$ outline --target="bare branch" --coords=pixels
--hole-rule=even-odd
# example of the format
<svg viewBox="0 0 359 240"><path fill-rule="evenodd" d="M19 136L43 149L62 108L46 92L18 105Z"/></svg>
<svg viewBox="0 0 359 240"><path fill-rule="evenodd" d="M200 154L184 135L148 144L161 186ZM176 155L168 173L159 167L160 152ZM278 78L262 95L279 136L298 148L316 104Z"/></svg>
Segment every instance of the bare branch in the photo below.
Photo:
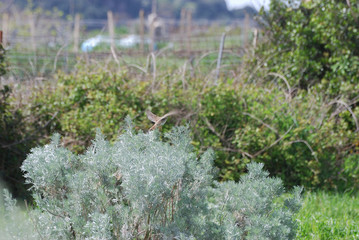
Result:
<svg viewBox="0 0 359 240"><path fill-rule="evenodd" d="M358 23L358 20L354 12L353 11L350 1L351 0L346 0L347 4L349 7L352 15L355 21Z"/></svg>
<svg viewBox="0 0 359 240"><path fill-rule="evenodd" d="M12 146L17 145L21 143L25 142L33 138L38 132L38 131L43 129L49 125L55 118L59 112L56 112L49 121L45 123L45 125L36 130L36 132L25 138L19 141L9 144L5 145L1 145L2 148L8 148Z"/></svg>
<svg viewBox="0 0 359 240"><path fill-rule="evenodd" d="M241 154L246 156L250 158L254 158L254 156L247 152L241 150L241 149L225 148L214 148L214 150L222 151L231 152L241 153Z"/></svg>
<svg viewBox="0 0 359 240"><path fill-rule="evenodd" d="M118 59L117 55L113 46L112 44L110 49L113 57L115 61L119 66L120 64L120 63Z"/></svg>
<svg viewBox="0 0 359 240"><path fill-rule="evenodd" d="M357 130L355 131L359 131L359 124L357 119L354 113L348 104L341 100L335 100L331 102L327 105L332 105L336 103L339 104L343 105L351 114L353 118L356 125ZM342 111L338 112L334 114L332 114L331 118L340 113L342 113L340 112Z"/></svg>
<svg viewBox="0 0 359 240"><path fill-rule="evenodd" d="M53 67L53 73L56 71L57 63L58 58L62 50L66 47L67 47L68 44L64 44L58 51L56 54Z"/></svg>
<svg viewBox="0 0 359 240"><path fill-rule="evenodd" d="M215 135L221 139L221 141L226 142L227 142L223 137L223 136L218 133L213 126L206 117L203 117L204 122L205 122L208 127Z"/></svg>
<svg viewBox="0 0 359 240"><path fill-rule="evenodd" d="M284 134L270 145L266 147L254 154L253 153L253 157L255 157L261 154L269 149L275 145L279 142L290 132L294 125L294 123L285 134Z"/></svg>
<svg viewBox="0 0 359 240"><path fill-rule="evenodd" d="M268 75L274 76L279 78L283 80L285 83L288 89L288 93L287 97L288 97L290 101L291 99L291 93L292 91L288 81L287 80L283 75L276 73L275 73L271 72L273 73L268 73Z"/></svg>
<svg viewBox="0 0 359 240"><path fill-rule="evenodd" d="M260 119L251 114L246 112L242 112L243 115L246 115L256 120L261 123L265 126L271 130L276 133L276 135L280 134L278 132L278 130L277 130L271 126Z"/></svg>
<svg viewBox="0 0 359 240"><path fill-rule="evenodd" d="M307 141L303 140L299 139L301 140L296 140L288 143L291 143L289 144L296 143L304 143L310 150L313 156L316 160L318 162L319 162L318 158L317 158L315 153L310 145Z"/></svg>

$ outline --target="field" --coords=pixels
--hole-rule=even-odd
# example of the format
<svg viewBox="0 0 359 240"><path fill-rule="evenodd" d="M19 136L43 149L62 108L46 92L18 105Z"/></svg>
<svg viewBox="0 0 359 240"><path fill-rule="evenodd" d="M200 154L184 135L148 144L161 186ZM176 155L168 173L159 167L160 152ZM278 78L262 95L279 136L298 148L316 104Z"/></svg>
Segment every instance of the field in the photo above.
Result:
<svg viewBox="0 0 359 240"><path fill-rule="evenodd" d="M151 49L155 49L157 54L165 55L171 58L189 59L194 56L198 57L204 54L218 52L221 40L221 33L227 33L224 49L226 54L242 55L244 49L240 47L252 41L256 24L248 18L229 21L191 21L168 19L159 36L153 36L147 22L143 19L121 21L110 18L106 20L76 19L62 19L60 12L44 12L39 9L37 13L26 11L19 13L15 11L11 14L5 14L0 21L3 31L3 45L8 49L7 58L9 63L8 74L16 78L23 78L48 76L59 70L67 72L71 71L78 58L82 58L98 60L105 60L114 54L128 58L145 58L151 53Z"/></svg>

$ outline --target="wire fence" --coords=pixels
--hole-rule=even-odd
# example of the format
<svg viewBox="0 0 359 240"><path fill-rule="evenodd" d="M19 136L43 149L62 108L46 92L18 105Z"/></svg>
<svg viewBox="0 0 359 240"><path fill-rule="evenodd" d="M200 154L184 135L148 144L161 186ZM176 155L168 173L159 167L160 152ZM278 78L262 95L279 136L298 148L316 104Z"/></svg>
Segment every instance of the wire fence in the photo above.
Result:
<svg viewBox="0 0 359 240"><path fill-rule="evenodd" d="M67 20L45 17L30 13L21 15L11 14L5 14L0 18L3 34L3 44L7 50L7 57L10 65L17 69L24 69L32 74L43 75L59 70L69 71L79 58L94 59L100 60L115 56L144 58L152 52L167 58L179 58L186 59L203 56L205 53L214 57L208 57L203 61L213 62L215 56L218 52L222 33L226 32L227 36L223 46L223 53L224 64L229 61L234 63L239 61L245 47L253 43L253 40L257 38L257 27L254 21L247 17L243 19L223 21L198 20L194 21L189 17L185 16L179 20L173 19L162 19L158 18L152 22L140 15L139 19L131 20L117 20L113 18L111 12L108 19L101 20L81 19L77 16L73 19Z"/></svg>

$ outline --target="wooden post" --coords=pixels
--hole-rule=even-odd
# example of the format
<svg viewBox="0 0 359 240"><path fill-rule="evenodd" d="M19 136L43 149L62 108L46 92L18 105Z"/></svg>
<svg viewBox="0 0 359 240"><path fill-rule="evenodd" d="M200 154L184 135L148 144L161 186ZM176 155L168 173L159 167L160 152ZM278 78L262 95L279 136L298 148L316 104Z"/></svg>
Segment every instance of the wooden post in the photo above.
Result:
<svg viewBox="0 0 359 240"><path fill-rule="evenodd" d="M156 14L157 12L157 1L156 0L152 0L152 13Z"/></svg>
<svg viewBox="0 0 359 240"><path fill-rule="evenodd" d="M220 70L221 62L223 53L225 38L226 37L226 33L223 33L221 39L219 50L218 58L217 61L216 76L215 85L218 85L218 82Z"/></svg>
<svg viewBox="0 0 359 240"><path fill-rule="evenodd" d="M186 33L187 43L186 50L187 48L187 53L190 54L191 52L191 38L192 22L192 14L190 10L188 12L187 10L186 19L187 30Z"/></svg>
<svg viewBox="0 0 359 240"><path fill-rule="evenodd" d="M155 24L157 20L157 14L153 13L152 13L148 15L148 20L150 35L151 42L150 47L150 51L153 52L155 51L156 38L155 35Z"/></svg>
<svg viewBox="0 0 359 240"><path fill-rule="evenodd" d="M181 11L180 26L180 38L181 46L181 50L183 50L185 46L184 45L185 31L186 11L183 7Z"/></svg>
<svg viewBox="0 0 359 240"><path fill-rule="evenodd" d="M3 33L0 29L0 45L2 45L3 41Z"/></svg>
<svg viewBox="0 0 359 240"><path fill-rule="evenodd" d="M79 49L79 43L80 27L80 15L78 13L75 16L74 29L74 33L73 33L74 38L74 42L73 45L74 43L73 50L76 54L77 53Z"/></svg>
<svg viewBox="0 0 359 240"><path fill-rule="evenodd" d="M254 54L257 45L258 31L256 27L254 30L253 45L253 52Z"/></svg>
<svg viewBox="0 0 359 240"><path fill-rule="evenodd" d="M244 33L243 40L243 46L247 45L247 44L249 40L249 33L250 25L249 27L250 23L249 15L246 11L245 16L243 31L243 35Z"/></svg>
<svg viewBox="0 0 359 240"><path fill-rule="evenodd" d="M8 30L9 15L6 13L3 14L2 23L2 44L5 48L6 44L7 46Z"/></svg>
<svg viewBox="0 0 359 240"><path fill-rule="evenodd" d="M153 21L151 22L150 23L150 31L151 47L151 52L154 52L155 50L155 32L154 21Z"/></svg>
<svg viewBox="0 0 359 240"><path fill-rule="evenodd" d="M30 31L31 41L32 49L35 53L36 51L36 43L35 36L36 32L35 25L35 17L32 12L31 14L30 12L29 19Z"/></svg>
<svg viewBox="0 0 359 240"><path fill-rule="evenodd" d="M110 38L111 44L111 48L114 48L114 36L115 38L114 29L114 24L112 11L108 11L107 13L108 19L108 27Z"/></svg>
<svg viewBox="0 0 359 240"><path fill-rule="evenodd" d="M144 15L144 11L142 8L139 13L140 25L140 36L141 40L140 45L140 50L143 54L144 52L144 32L145 28L144 24L145 26Z"/></svg>

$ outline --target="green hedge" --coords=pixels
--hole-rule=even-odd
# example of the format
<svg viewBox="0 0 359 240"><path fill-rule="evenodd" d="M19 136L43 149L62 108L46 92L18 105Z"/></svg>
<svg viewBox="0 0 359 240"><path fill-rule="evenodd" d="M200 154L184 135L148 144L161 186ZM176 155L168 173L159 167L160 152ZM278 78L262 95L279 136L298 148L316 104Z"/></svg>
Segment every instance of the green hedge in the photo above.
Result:
<svg viewBox="0 0 359 240"><path fill-rule="evenodd" d="M286 186L303 185L309 188L319 188L343 190L354 189L358 186L358 152L359 142L355 121L351 114L340 102L329 102L318 92L299 91L296 96L290 96L278 88L271 86L261 86L249 84L237 85L230 83L222 83L218 86L197 88L200 80L193 81L188 89L182 87L180 83L166 84L165 80L154 89L151 82L131 79L125 71L120 74L115 74L108 71L86 71L81 68L72 75L58 74L58 82L54 92L49 92L38 97L33 104L37 107L32 110L48 118L58 112L56 120L52 122L51 130L60 132L64 137L64 144L77 152L82 152L89 145L95 134L96 127L100 127L111 140L115 140L121 131L123 119L129 114L138 128L146 131L151 125L145 114L145 109L151 109L154 113L163 114L175 108L182 110L182 114L169 120L163 128L166 132L172 125L189 122L193 136L193 144L198 152L202 152L209 147L213 147L217 155L216 166L220 168L220 178L224 180L238 180L248 162L252 161L263 162L270 173L283 179ZM357 117L359 110L357 106L353 111Z"/></svg>
<svg viewBox="0 0 359 240"><path fill-rule="evenodd" d="M265 44L261 44L256 53L262 57L256 59L268 59L265 66L271 71L283 73L287 78L290 84L305 88L316 85L323 91L334 96L340 94L356 95L359 89L359 13L359 6L358 1L352 0L345 1L337 0L330 0L326 1L316 0L307 1L298 7L298 2L290 1L273 0L270 5L270 10L261 12L261 18L266 36L269 40Z"/></svg>
<svg viewBox="0 0 359 240"><path fill-rule="evenodd" d="M237 179L243 168L243 164L253 160L265 163L266 168L273 174L282 178L287 186L301 184L309 188L346 189L350 188L354 189L358 187L358 161L359 157L358 146L359 140L354 121L349 111L344 110L339 114L335 115L335 111L341 107L318 100L318 96L303 91L291 99L286 99L284 94L275 89L269 89L248 85L240 90L235 90L230 86L210 89L201 102L202 107L199 113L200 120L195 128L199 135L202 142L207 146L211 145L216 149L219 156L217 164L221 169L222 177L226 179ZM359 113L359 107L355 107L354 112L357 117Z"/></svg>

